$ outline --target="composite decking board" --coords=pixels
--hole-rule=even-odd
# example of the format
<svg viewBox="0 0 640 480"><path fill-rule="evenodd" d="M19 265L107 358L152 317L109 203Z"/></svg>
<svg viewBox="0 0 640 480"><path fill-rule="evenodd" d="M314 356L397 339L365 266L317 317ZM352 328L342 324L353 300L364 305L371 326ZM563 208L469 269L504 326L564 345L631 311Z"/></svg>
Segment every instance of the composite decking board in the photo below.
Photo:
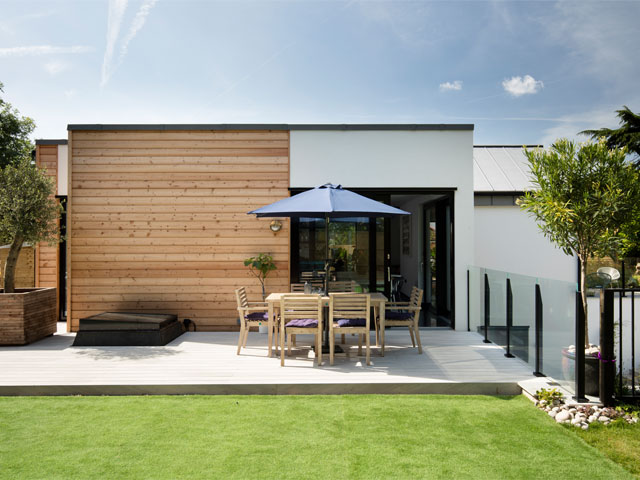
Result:
<svg viewBox="0 0 640 480"><path fill-rule="evenodd" d="M237 329L234 287L249 286L253 301L261 298L258 283L248 272L241 261L260 252L273 253L278 269L268 280L268 287L277 290L288 288L289 231L287 222L277 235L268 230L270 219L257 220L245 212L289 196L289 134L285 131L100 131L70 131L72 203L69 218L72 238L69 259L72 272L69 304L71 308L70 327L76 329L78 317L109 310L135 309L173 313L195 321L199 329Z"/></svg>
<svg viewBox="0 0 640 480"><path fill-rule="evenodd" d="M10 362L19 368L0 370L0 394L18 394L20 387L31 388L49 385L49 392L67 394L132 393L324 393L506 393L508 389L519 390L516 383L533 378L531 367L518 359L505 359L503 349L495 345L482 343L482 337L472 332L458 332L442 329L421 329L424 352L421 356L411 347L408 333L403 330L388 330L385 357L380 357L377 347L372 348L372 367L363 366L362 357L353 356L357 351L353 338L348 336L350 357L337 357L333 366L316 367L308 346L311 337L300 336L293 357L287 358L285 367L280 367L279 356L267 357L267 336L253 332L249 333L248 346L241 355L236 355L238 333L188 332L164 347L70 347L74 334L55 335L26 347L0 348L0 363ZM35 390L31 394L47 394L47 389Z"/></svg>

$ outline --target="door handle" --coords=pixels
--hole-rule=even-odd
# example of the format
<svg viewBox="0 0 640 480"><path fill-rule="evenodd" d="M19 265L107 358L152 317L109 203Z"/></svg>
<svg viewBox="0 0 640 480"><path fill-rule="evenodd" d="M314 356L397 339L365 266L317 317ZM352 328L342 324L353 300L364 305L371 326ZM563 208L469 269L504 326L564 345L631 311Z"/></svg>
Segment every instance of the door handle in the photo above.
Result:
<svg viewBox="0 0 640 480"><path fill-rule="evenodd" d="M391 280L390 267L387 267L388 281L389 282L391 282Z"/></svg>

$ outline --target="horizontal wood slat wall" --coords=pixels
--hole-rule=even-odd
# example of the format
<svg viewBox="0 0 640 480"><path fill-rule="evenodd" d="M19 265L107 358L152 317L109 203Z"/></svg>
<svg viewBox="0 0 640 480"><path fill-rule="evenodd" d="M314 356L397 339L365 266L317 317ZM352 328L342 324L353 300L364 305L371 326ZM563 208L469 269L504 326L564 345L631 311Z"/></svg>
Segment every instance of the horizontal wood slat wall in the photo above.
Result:
<svg viewBox="0 0 640 480"><path fill-rule="evenodd" d="M278 268L267 280L268 291L287 291L289 283L289 224L285 221L281 232L274 233L269 230L270 219L256 219L245 212L273 202L289 195L289 132L280 131L71 131L69 144L72 156L69 217L70 235L70 329L76 332L80 318L106 311L134 311L178 314L179 319L190 318L196 322L198 330L238 330L234 289L246 285L251 301L261 300L260 284L243 265L244 259L262 252L273 254Z"/></svg>
<svg viewBox="0 0 640 480"><path fill-rule="evenodd" d="M15 276L16 288L33 288L35 285L35 258L34 248L30 246L23 246L20 252L18 259ZM4 284L4 269L9 250L9 248L0 248L0 288L2 288Z"/></svg>
<svg viewBox="0 0 640 480"><path fill-rule="evenodd" d="M59 265L59 250L58 245L50 245L46 243L38 243L36 249L36 260L35 283L35 287L52 287L59 288L59 277L58 273ZM45 169L48 176L53 179L54 185L54 193L57 194L58 158L58 145L36 145L36 163L39 168Z"/></svg>

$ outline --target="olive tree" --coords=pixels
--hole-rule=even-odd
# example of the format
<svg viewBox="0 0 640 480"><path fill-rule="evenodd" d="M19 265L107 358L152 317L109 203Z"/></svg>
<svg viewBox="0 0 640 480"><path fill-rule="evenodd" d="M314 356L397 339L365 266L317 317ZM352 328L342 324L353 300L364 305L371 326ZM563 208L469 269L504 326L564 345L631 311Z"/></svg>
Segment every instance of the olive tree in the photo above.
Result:
<svg viewBox="0 0 640 480"><path fill-rule="evenodd" d="M603 139L595 143L578 144L565 139L557 140L548 150L539 149L525 150L530 166L534 189L526 192L519 202L522 208L530 213L536 220L543 234L567 254L576 256L580 261L580 288L586 320L587 316L587 303L585 283L588 260L594 256L617 256L621 246L620 227L631 221L639 195L639 172L627 161L625 149L610 149ZM588 332L585 327L587 348L589 344Z"/></svg>
<svg viewBox="0 0 640 480"><path fill-rule="evenodd" d="M29 138L35 127L33 120L27 117L21 116L18 111L0 97L0 170L10 163L17 163L23 158L30 155L33 149L33 145ZM3 85L0 81L0 92L3 92Z"/></svg>
<svg viewBox="0 0 640 480"><path fill-rule="evenodd" d="M40 242L54 243L58 241L58 229L56 221L59 217L61 207L57 203L52 196L54 191L53 180L46 176L44 171L37 168L31 161L31 157L27 156L18 161L10 163L0 170L0 244L4 245L9 244L10 248L5 264L4 287L4 293L13 293L15 289L15 272L21 248L25 242L34 244Z"/></svg>

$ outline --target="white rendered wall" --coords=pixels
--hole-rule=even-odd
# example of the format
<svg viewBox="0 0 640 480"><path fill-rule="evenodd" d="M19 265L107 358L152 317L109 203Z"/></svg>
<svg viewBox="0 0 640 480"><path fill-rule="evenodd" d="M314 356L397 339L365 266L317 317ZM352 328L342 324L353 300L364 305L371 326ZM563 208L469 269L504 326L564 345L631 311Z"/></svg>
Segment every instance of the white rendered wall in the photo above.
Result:
<svg viewBox="0 0 640 480"><path fill-rule="evenodd" d="M342 184L346 188L456 188L454 200L455 237L454 241L455 259L455 296L456 330L466 330L466 265L474 265L473 153L473 132L469 130L459 131L446 130L386 131L304 131L292 130L290 137L290 187L295 188L307 188L330 182Z"/></svg>
<svg viewBox="0 0 640 480"><path fill-rule="evenodd" d="M68 145L58 145L58 153L57 190L57 195L67 195L68 186L67 188L68 178L67 168L68 162Z"/></svg>
<svg viewBox="0 0 640 480"><path fill-rule="evenodd" d="M475 265L498 270L532 276L573 282L577 282L577 260L573 257L565 254L542 235L533 218L516 206L475 206Z"/></svg>

